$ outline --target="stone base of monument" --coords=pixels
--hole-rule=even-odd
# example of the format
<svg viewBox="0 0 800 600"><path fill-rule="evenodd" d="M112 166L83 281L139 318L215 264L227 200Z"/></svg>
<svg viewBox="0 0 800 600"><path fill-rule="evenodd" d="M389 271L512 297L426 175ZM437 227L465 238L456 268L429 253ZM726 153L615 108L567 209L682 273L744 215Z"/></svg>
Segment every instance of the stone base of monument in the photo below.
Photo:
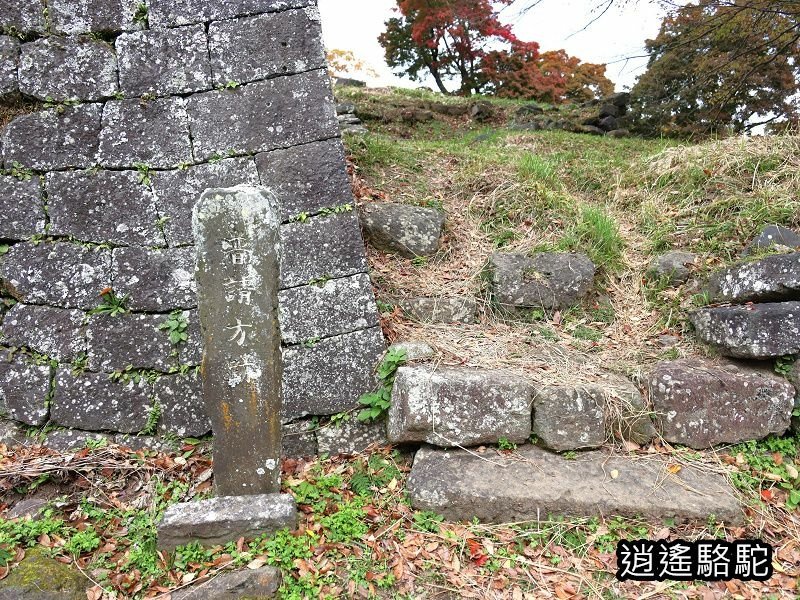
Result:
<svg viewBox="0 0 800 600"><path fill-rule="evenodd" d="M254 538L264 534L269 535L286 528L293 529L297 527L298 516L294 499L291 495L281 494L268 494L251 496L219 497L201 501L177 504L168 508L158 526L158 549L165 551L169 551L192 542L198 542L205 546L223 545L243 537Z"/></svg>

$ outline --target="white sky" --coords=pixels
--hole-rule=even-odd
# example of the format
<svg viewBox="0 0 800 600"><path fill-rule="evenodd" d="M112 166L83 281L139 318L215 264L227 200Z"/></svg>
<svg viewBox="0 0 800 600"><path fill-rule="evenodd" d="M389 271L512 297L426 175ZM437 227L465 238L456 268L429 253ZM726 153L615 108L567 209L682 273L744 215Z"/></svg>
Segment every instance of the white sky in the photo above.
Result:
<svg viewBox="0 0 800 600"><path fill-rule="evenodd" d="M608 63L627 57L643 54L644 40L657 36L662 14L654 3L643 0L626 9L612 9L584 31L580 31L598 15L593 10L599 0L542 0L538 6L522 17L512 8L506 9L502 20L513 24L516 35L523 40L539 42L543 51L563 48L569 53L587 62ZM357 57L369 63L381 76L376 80L370 80L370 85L415 85L396 78L384 62L383 51L376 39L384 29L384 22L393 15L395 0L319 0L327 48L353 51ZM638 59L608 65L607 74L621 92L634 84L637 75L643 71L647 59Z"/></svg>

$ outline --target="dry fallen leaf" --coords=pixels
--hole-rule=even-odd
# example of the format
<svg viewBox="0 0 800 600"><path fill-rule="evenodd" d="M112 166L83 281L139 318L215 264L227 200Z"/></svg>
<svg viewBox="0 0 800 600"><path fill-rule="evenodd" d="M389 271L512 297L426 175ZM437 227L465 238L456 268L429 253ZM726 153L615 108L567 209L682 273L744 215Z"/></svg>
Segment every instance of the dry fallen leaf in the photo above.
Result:
<svg viewBox="0 0 800 600"><path fill-rule="evenodd" d="M620 474L618 470L615 469L610 472L610 475L612 479L616 479L618 478Z"/></svg>

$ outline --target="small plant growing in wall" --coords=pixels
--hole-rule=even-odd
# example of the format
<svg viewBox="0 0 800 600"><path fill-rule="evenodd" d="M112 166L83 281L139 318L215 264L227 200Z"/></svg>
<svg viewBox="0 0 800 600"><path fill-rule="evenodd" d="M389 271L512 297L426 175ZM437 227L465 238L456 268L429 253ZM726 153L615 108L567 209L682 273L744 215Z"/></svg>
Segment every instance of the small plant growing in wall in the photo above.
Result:
<svg viewBox="0 0 800 600"><path fill-rule="evenodd" d="M133 19L134 23L135 23L143 28L147 28L149 25L148 19L149 13L147 4L142 2L138 4L134 13Z"/></svg>
<svg viewBox="0 0 800 600"><path fill-rule="evenodd" d="M184 312L180 310L177 310L172 312L164 322L159 325L159 330L165 331L169 334L169 339L172 345L177 346L188 341L188 334L187 332L189 324L188 320Z"/></svg>
<svg viewBox="0 0 800 600"><path fill-rule="evenodd" d="M103 314L115 317L128 312L127 303L130 298L126 295L121 297L117 296L111 288L106 288L101 293L102 302L96 307L89 312L93 315Z"/></svg>
<svg viewBox="0 0 800 600"><path fill-rule="evenodd" d="M358 419L363 422L369 422L374 421L384 416L390 407L392 391L397 370L407 362L407 354L405 350L391 349L383 359L377 370L377 374L380 384L378 390L362 396L359 401L364 407L358 415Z"/></svg>

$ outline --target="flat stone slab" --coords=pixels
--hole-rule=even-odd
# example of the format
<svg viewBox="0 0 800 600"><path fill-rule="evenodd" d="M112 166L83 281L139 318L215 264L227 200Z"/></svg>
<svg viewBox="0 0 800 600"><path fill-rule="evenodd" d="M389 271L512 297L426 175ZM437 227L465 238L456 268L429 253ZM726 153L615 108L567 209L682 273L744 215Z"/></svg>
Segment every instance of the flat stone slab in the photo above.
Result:
<svg viewBox="0 0 800 600"><path fill-rule="evenodd" d="M0 325L0 330L4 344L17 347L26 347L60 362L71 362L87 349L83 328L84 312L77 310L71 310L18 303L13 306Z"/></svg>
<svg viewBox="0 0 800 600"><path fill-rule="evenodd" d="M222 20L237 17L304 7L315 5L314 0L230 0L223 2L216 0L149 0L149 19L151 27L156 28L174 27L180 25Z"/></svg>
<svg viewBox="0 0 800 600"><path fill-rule="evenodd" d="M115 45L119 58L119 75L121 91L127 96L138 97L148 94L159 96L191 93L211 89L212 85L208 46L204 25L194 25L162 31L153 30L122 34L117 40Z"/></svg>
<svg viewBox="0 0 800 600"><path fill-rule="evenodd" d="M541 253L531 257L520 254L503 254L495 253L490 259L493 289L499 304L509 309L526 308L563 309L576 304L588 293L593 284L595 273L595 267L588 257L582 254L564 253Z"/></svg>
<svg viewBox="0 0 800 600"><path fill-rule="evenodd" d="M32 33L44 33L46 28L45 19L45 11L46 9L44 0L0 0L0 28L5 29L15 29L25 34Z"/></svg>
<svg viewBox="0 0 800 600"><path fill-rule="evenodd" d="M338 135L338 126L335 116L335 107L327 71L323 69L288 77L282 77L246 85L233 89L217 90L193 95L188 99L187 109L191 122L193 146L196 160L205 161L215 156L224 157L231 153L240 155L267 151L332 138ZM229 118L231 114L238 115L234 121ZM264 185L271 187L270 181L262 181Z"/></svg>
<svg viewBox="0 0 800 600"><path fill-rule="evenodd" d="M112 46L105 42L86 38L50 36L22 45L19 67L19 88L22 93L42 100L61 101L96 101L113 96L118 92L117 60Z"/></svg>
<svg viewBox="0 0 800 600"><path fill-rule="evenodd" d="M130 309L135 311L164 313L178 309L191 309L197 307L197 286L194 278L196 258L193 248L182 248L155 250L137 247L115 248L113 254L112 275L116 294L129 297L127 304Z"/></svg>
<svg viewBox="0 0 800 600"><path fill-rule="evenodd" d="M18 162L25 167L43 171L54 169L79 168L90 168L97 162L97 154L103 108L101 104L84 104L78 106L46 110L18 117L6 126L2 135L2 153L6 166Z"/></svg>
<svg viewBox="0 0 800 600"><path fill-rule="evenodd" d="M796 390L789 382L766 371L751 369L733 364L715 364L697 360L685 359L658 364L648 378L649 394L655 413L654 421L665 440L699 449L725 443L736 443L763 438L771 434L781 435L789 428Z"/></svg>
<svg viewBox="0 0 800 600"><path fill-rule="evenodd" d="M77 376L71 372L71 367L59 368L56 375L56 387L51 406L51 420L57 425L90 431L114 431L124 433L139 433L146 427L153 404L152 399L152 387L143 379L138 383L131 381L127 383L112 381L107 373L91 373L87 372Z"/></svg>
<svg viewBox="0 0 800 600"><path fill-rule="evenodd" d="M324 141L305 144L290 148L258 154L256 158L256 164L262 182L276 193L281 201L283 220L288 221L304 213L310 215L316 214L322 210L354 203L352 188L347 174L344 148L340 139L336 138Z"/></svg>
<svg viewBox="0 0 800 600"><path fill-rule="evenodd" d="M372 246L381 251L396 253L404 257L429 256L437 253L445 221L444 213L435 209L394 203L366 204L360 211L360 220L367 239Z"/></svg>
<svg viewBox="0 0 800 600"><path fill-rule="evenodd" d="M145 102L135 99L106 102L103 112L98 157L98 161L102 166L112 168L136 168L141 164L158 169L167 169L193 162L189 125L185 100L181 98L166 98Z"/></svg>
<svg viewBox="0 0 800 600"><path fill-rule="evenodd" d="M366 273L350 277L331 280L315 285L309 285L290 289L280 292L278 310L281 327L281 334L285 344L295 344L317 340L378 326L378 314L370 278Z"/></svg>
<svg viewBox="0 0 800 600"><path fill-rule="evenodd" d="M191 587L171 593L172 600L243 600L247 598L262 599L277 597L278 591L281 585L282 577L280 569L273 567L263 567L255 570L248 569L219 574L209 581L196 583Z"/></svg>
<svg viewBox="0 0 800 600"><path fill-rule="evenodd" d="M42 188L39 178L33 177L27 181L8 176L0 176L0 239L25 240L36 234L44 234L45 218L42 197Z"/></svg>
<svg viewBox="0 0 800 600"><path fill-rule="evenodd" d="M12 246L6 254L0 257L0 285L18 301L30 304L45 304L57 307L90 310L101 303L100 292L111 285L111 251L85 248L71 243L40 244L22 243Z"/></svg>
<svg viewBox="0 0 800 600"><path fill-rule="evenodd" d="M205 189L233 187L239 185L259 185L259 179L253 159L249 157L228 159L171 171L151 173L152 188L157 198L160 211L164 219L164 231L170 246L194 245L191 218L193 206Z"/></svg>
<svg viewBox="0 0 800 600"><path fill-rule="evenodd" d="M231 82L244 83L279 75L295 74L325 67L325 54L322 42L321 19L317 7L309 7L304 9L283 11L277 14L267 14L211 23L208 35L208 43L215 83L221 87Z"/></svg>
<svg viewBox="0 0 800 600"><path fill-rule="evenodd" d="M642 518L658 522L672 517L678 522L706 523L711 515L727 525L743 524L745 516L724 476L685 466L676 475L669 472L667 459L660 457L638 457L634 460L597 451L582 453L571 460L527 444L508 457L491 451L479 456L462 451L448 451L423 448L416 454L408 485L409 496L414 509L436 512L451 521L471 521L474 517L485 523L533 522L549 520L553 517L613 517ZM614 470L619 476L612 479Z"/></svg>
<svg viewBox="0 0 800 600"><path fill-rule="evenodd" d="M173 551L176 547L193 542L198 542L207 547L226 544L242 537L249 538L273 534L282 529L294 529L297 525L298 516L294 499L291 495L281 494L266 494L253 496L219 497L201 501L177 504L168 508L158 526L158 548L163 551Z"/></svg>
<svg viewBox="0 0 800 600"><path fill-rule="evenodd" d="M396 376L387 426L388 438L393 443L412 443L425 442L442 447L467 446L496 443L503 439L516 443L526 442L531 433L531 407L534 391L532 385L523 378L499 372L459 367L439 367L420 365L399 368Z"/></svg>
<svg viewBox="0 0 800 600"><path fill-rule="evenodd" d="M47 401L50 390L51 374L51 368L49 364L37 364L31 357L21 353L11 355L6 351L0 348L0 406L4 406L6 415L16 421L32 426L41 426L47 421L48 413Z"/></svg>
<svg viewBox="0 0 800 600"><path fill-rule="evenodd" d="M135 1L125 0L48 0L48 6L53 32L58 34L71 35L90 33L113 34L125 31L132 31L141 28L141 24L136 22L135 18L139 3Z"/></svg>
<svg viewBox="0 0 800 600"><path fill-rule="evenodd" d="M281 241L282 247L280 283L282 289L305 285L328 278L336 279L367 272L368 268L364 244L356 215L352 212L313 217L304 222L288 223L281 228Z"/></svg>
<svg viewBox="0 0 800 600"><path fill-rule="evenodd" d="M476 322L477 314L477 303L474 298L466 297L443 298L427 297L401 299L398 302L405 315L416 321L435 324L440 323L448 324L453 323L460 323L471 324Z"/></svg>
<svg viewBox="0 0 800 600"><path fill-rule="evenodd" d="M722 355L735 358L745 358L760 359L773 358L800 353L800 301L759 304L751 305L701 309L690 314L690 319L700 340L715 347Z"/></svg>
<svg viewBox="0 0 800 600"><path fill-rule="evenodd" d="M155 198L151 190L140 182L140 175L135 171L76 171L49 173L46 177L46 186L50 219L50 233L54 235L72 236L80 241L126 245L157 246L166 244L164 237L158 226L159 216Z"/></svg>
<svg viewBox="0 0 800 600"><path fill-rule="evenodd" d="M715 273L711 275L706 289L712 302L727 302L741 304L749 302L757 302L800 299L800 252L769 256L759 260L731 267Z"/></svg>
<svg viewBox="0 0 800 600"><path fill-rule="evenodd" d="M323 340L314 345L288 347L283 350L283 422L289 422L308 415L331 415L348 410L356 406L361 395L372 390L375 386L373 371L386 348L386 344L381 329L377 327Z"/></svg>
<svg viewBox="0 0 800 600"><path fill-rule="evenodd" d="M13 37L4 35L0 37L0 99L15 94L19 91L17 71L19 62L20 45L19 40Z"/></svg>

